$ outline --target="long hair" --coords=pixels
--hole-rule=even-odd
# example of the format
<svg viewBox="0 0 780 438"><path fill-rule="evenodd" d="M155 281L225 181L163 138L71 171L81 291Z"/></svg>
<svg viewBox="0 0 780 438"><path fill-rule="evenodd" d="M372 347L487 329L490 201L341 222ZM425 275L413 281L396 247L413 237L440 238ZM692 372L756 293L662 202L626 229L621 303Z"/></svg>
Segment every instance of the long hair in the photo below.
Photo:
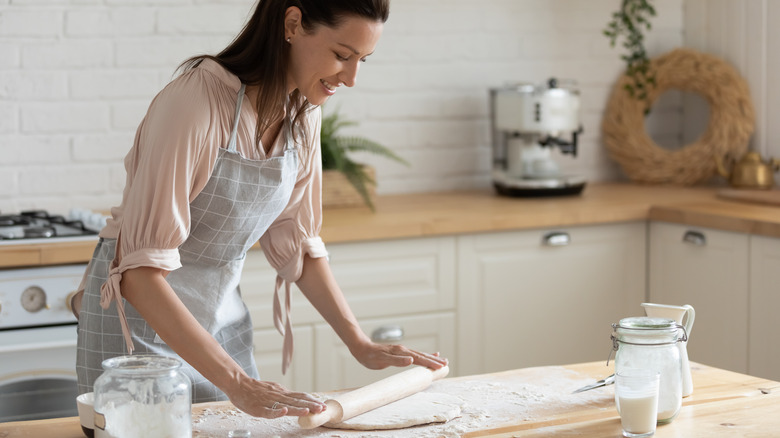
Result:
<svg viewBox="0 0 780 438"><path fill-rule="evenodd" d="M287 73L289 57L289 45L285 40L284 18L287 9L294 6L299 8L302 14L302 27L309 33L319 24L334 28L338 27L347 16L357 16L385 23L389 15L389 0L258 0L254 13L239 34L226 48L216 55L200 55L187 59L178 68L185 72L196 66L205 58L213 59L235 75L245 84L260 87L257 102L257 127L255 135L258 142L271 124L283 117L293 117L291 131L305 133L302 116L313 107L296 89L290 96L289 105L285 105L288 95Z"/></svg>

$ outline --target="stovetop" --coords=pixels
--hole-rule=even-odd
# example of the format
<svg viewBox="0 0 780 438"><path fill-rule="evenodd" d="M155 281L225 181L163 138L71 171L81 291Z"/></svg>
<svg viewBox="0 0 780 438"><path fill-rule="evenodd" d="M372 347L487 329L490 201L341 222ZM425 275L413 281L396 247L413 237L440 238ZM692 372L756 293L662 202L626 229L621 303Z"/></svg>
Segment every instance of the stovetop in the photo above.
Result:
<svg viewBox="0 0 780 438"><path fill-rule="evenodd" d="M98 231L87 227L82 220L67 218L63 216L50 214L44 210L30 210L15 214L0 214L0 245L14 243L34 243L50 241L58 241L63 239L72 240L90 240L96 238Z"/></svg>

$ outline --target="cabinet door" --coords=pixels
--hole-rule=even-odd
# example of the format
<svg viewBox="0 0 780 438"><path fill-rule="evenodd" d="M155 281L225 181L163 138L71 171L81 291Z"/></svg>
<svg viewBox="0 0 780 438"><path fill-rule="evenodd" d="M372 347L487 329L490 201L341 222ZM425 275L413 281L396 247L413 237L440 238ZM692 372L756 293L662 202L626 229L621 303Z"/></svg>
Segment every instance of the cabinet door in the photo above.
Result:
<svg viewBox="0 0 780 438"><path fill-rule="evenodd" d="M458 355L459 373L466 375L535 366L606 360L610 347L611 324L623 317L639 314L645 294L646 224L638 222L597 226L496 233L462 236L458 238L459 269L458 278Z"/></svg>
<svg viewBox="0 0 780 438"><path fill-rule="evenodd" d="M387 315L450 310L455 308L455 237L438 237L372 242L365 242L327 245L331 268L352 310L358 318L382 317ZM272 328L272 298L276 273L268 264L262 252L258 250L248 252L241 280L242 296L250 311L256 328ZM295 285L293 286L292 309L292 321L295 326L302 324L319 323L324 321Z"/></svg>
<svg viewBox="0 0 780 438"><path fill-rule="evenodd" d="M381 370L369 370L356 361L328 324L320 324L315 327L316 391L324 391L364 386L404 370L396 367ZM386 339L387 343L399 343L416 350L433 353L440 352L442 356L453 359L455 351L455 317L451 312L395 317L360 321L360 326L369 336L383 332L393 334L395 328L401 328L403 337ZM452 363L450 375L455 375Z"/></svg>
<svg viewBox="0 0 780 438"><path fill-rule="evenodd" d="M695 310L695 319L688 345L689 360L713 366L744 373L748 372L748 258L749 236L745 234L721 231L660 222L652 222L650 228L649 302L676 305L691 304Z"/></svg>
<svg viewBox="0 0 780 438"><path fill-rule="evenodd" d="M780 320L778 312L780 308L780 239L758 236L751 236L750 277L750 320L749 331L750 335L749 344L749 374L773 380L780 381L780 343L776 340L780 331Z"/></svg>
<svg viewBox="0 0 780 438"><path fill-rule="evenodd" d="M276 329L254 330L254 356L261 379L282 384L287 388L296 391L308 392L313 391L313 330L311 326L295 327L293 333L295 346L292 363L284 376L281 372L283 339Z"/></svg>

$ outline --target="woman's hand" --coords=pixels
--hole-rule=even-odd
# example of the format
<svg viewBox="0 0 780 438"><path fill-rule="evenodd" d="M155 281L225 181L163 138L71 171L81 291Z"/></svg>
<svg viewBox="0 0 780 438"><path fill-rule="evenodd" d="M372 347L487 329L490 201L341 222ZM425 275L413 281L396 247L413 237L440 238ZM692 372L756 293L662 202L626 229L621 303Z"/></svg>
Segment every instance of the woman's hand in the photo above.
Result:
<svg viewBox="0 0 780 438"><path fill-rule="evenodd" d="M67 306L71 311L78 321L83 299L84 289L72 295L69 295L70 300Z"/></svg>
<svg viewBox="0 0 780 438"><path fill-rule="evenodd" d="M237 408L246 413L253 416L272 419L284 416L303 416L313 413L319 413L325 410L326 405L310 395L305 393L291 392L278 383L263 381L242 375L237 385L227 394L230 400Z"/></svg>
<svg viewBox="0 0 780 438"><path fill-rule="evenodd" d="M386 344L373 343L369 341L358 346L351 350L353 355L361 364L370 369L378 370L391 366L404 367L414 364L427 367L436 370L448 365L448 360L439 356L439 352L431 354L420 352L410 349L402 345Z"/></svg>
<svg viewBox="0 0 780 438"><path fill-rule="evenodd" d="M140 267L125 271L121 285L123 297L142 315L163 341L205 377L226 394L237 408L253 416L272 418L288 415L299 416L322 412L326 406L308 394L291 392L279 384L253 379L235 362L210 333L206 331L183 304L165 279L166 272L156 268Z"/></svg>
<svg viewBox="0 0 780 438"><path fill-rule="evenodd" d="M401 345L379 344L371 341L361 329L331 271L327 259L323 258L312 258L308 254L304 258L304 265L302 275L296 283L307 298L334 329L340 338L348 347L353 356L362 364L370 369L382 369L392 366L404 367L413 364L428 367L434 369L439 369L448 364L447 359L439 357L439 353L429 354L409 349Z"/></svg>

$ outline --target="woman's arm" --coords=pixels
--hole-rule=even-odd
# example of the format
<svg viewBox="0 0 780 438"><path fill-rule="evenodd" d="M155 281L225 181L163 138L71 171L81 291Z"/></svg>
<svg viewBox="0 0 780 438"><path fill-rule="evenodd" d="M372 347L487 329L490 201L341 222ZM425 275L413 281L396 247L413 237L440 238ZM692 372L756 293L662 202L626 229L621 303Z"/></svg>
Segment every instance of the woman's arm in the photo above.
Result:
<svg viewBox="0 0 780 438"><path fill-rule="evenodd" d="M327 259L323 257L315 258L305 255L302 275L296 283L306 297L331 326L346 345L357 360L369 369L382 369L392 365L401 367L416 364L434 369L439 369L447 364L447 358L438 357L438 353L430 354L415 351L400 345L375 344L361 329L331 271Z"/></svg>
<svg viewBox="0 0 780 438"><path fill-rule="evenodd" d="M308 394L290 392L279 384L253 379L235 362L210 333L203 328L180 300L165 279L167 271L149 267L141 267L125 271L120 285L124 298L135 308L166 344L170 347L182 358L227 395L235 406L251 415L268 418L274 418L286 415L299 416L321 412L325 406ZM270 409L277 401L282 405L277 409Z"/></svg>

